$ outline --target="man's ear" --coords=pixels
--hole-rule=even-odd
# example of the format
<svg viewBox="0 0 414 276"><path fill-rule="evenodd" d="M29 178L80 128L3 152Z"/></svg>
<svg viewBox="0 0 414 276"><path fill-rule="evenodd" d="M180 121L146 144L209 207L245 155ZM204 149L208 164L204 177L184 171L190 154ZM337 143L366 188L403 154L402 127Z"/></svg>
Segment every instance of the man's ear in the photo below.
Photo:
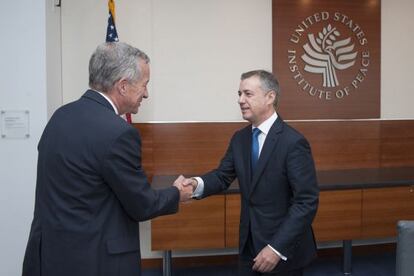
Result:
<svg viewBox="0 0 414 276"><path fill-rule="evenodd" d="M271 90L267 92L267 96L271 101L272 105L275 100L276 96L276 92L272 90Z"/></svg>
<svg viewBox="0 0 414 276"><path fill-rule="evenodd" d="M126 79L123 78L121 79L120 80L116 82L115 86L117 91L120 95L125 96L127 92L127 88L128 82Z"/></svg>

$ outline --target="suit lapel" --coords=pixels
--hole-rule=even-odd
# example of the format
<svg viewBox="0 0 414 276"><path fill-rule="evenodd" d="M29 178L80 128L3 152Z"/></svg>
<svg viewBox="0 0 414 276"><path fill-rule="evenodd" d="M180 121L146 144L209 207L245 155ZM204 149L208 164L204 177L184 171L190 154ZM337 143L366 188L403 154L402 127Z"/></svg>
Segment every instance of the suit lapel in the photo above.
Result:
<svg viewBox="0 0 414 276"><path fill-rule="evenodd" d="M260 154L256 169L252 176L252 178L249 197L251 195L267 164L276 146L281 133L283 128L283 122L279 116L270 129ZM249 152L251 152L251 148L250 150Z"/></svg>
<svg viewBox="0 0 414 276"><path fill-rule="evenodd" d="M251 180L251 150L252 136L251 132L252 126L250 125L244 129L242 133L242 147L241 151L243 160L243 164L245 169L246 174L244 179L247 180L246 183L250 184ZM250 185L248 185L248 189L250 189Z"/></svg>

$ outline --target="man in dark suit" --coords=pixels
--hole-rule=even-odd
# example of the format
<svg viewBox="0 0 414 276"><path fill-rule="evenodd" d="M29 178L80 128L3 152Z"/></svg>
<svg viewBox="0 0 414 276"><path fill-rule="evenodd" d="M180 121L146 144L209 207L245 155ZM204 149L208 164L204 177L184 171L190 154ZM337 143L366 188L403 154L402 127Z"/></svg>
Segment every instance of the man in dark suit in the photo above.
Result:
<svg viewBox="0 0 414 276"><path fill-rule="evenodd" d="M89 61L89 81L90 89L78 100L61 107L54 114L46 126L38 146L38 168L34 216L23 265L23 276L91 276L140 275L140 263L139 222L159 216L177 212L179 200L189 199L192 192L191 187L182 187L177 184L163 190L152 190L141 165L141 140L138 131L118 115L126 113L137 113L143 99L148 97L147 86L149 79L149 57L139 50L124 43L105 43L98 46Z"/></svg>
<svg viewBox="0 0 414 276"><path fill-rule="evenodd" d="M252 124L236 132L233 136L227 151L218 168L202 176L184 180L183 186L192 184L195 198L203 198L227 189L234 179L238 178L241 197L241 208L239 250L240 255L239 268L239 275L302 275L303 268L316 256L316 248L311 224L316 213L319 193L311 150L307 140L298 132L284 122L276 113L279 93L279 85L272 73L260 70L242 73L239 94L239 103L243 118Z"/></svg>

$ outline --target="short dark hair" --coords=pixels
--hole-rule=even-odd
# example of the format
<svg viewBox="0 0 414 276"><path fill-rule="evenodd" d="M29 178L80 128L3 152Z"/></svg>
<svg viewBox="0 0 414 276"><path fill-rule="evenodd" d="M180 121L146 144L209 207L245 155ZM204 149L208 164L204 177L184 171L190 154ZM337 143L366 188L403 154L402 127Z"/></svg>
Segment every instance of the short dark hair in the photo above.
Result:
<svg viewBox="0 0 414 276"><path fill-rule="evenodd" d="M261 87L266 93L270 91L274 91L276 95L273 105L276 111L279 104L279 100L280 90L279 83L274 74L265 70L254 70L252 71L246 72L241 75L241 80L244 80L255 76L259 77L259 79L261 83Z"/></svg>

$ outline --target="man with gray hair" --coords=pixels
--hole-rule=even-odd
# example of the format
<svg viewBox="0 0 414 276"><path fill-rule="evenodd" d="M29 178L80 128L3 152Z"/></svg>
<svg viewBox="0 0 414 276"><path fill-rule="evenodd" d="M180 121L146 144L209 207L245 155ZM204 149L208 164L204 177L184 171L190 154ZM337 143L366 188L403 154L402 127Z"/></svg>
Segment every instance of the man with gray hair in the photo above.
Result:
<svg viewBox="0 0 414 276"><path fill-rule="evenodd" d="M38 167L34 216L23 265L23 276L91 276L140 275L140 263L139 222L159 216L178 212L179 199L186 200L191 196L192 191L191 187L183 187L177 184L183 177L179 177L172 187L161 190L152 190L141 165L141 140L138 131L119 116L125 113L137 113L143 99L148 97L147 85L149 81L149 58L145 53L125 43L112 42L99 45L91 57L89 65L89 81L90 89L78 100L63 106L56 111L46 126L38 146Z"/></svg>
<svg viewBox="0 0 414 276"><path fill-rule="evenodd" d="M318 189L314 164L309 144L305 137L284 122L276 112L279 102L279 85L273 73L261 70L242 73L238 94L242 118L251 123L233 135L225 155L218 168L202 176L186 179L182 183L183 187L192 185L196 199L200 199L227 189L237 177L241 198L241 207L239 233L239 275L301 276L304 268L316 256L316 248L311 225L318 206Z"/></svg>

